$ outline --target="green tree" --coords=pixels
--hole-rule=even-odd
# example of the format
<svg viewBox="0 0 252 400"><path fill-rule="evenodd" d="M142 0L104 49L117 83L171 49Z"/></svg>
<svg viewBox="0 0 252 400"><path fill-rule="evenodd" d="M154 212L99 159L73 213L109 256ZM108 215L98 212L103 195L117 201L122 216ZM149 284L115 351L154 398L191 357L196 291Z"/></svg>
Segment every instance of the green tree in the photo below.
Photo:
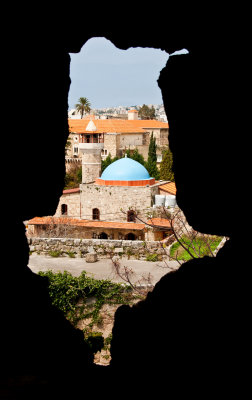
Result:
<svg viewBox="0 0 252 400"><path fill-rule="evenodd" d="M153 136L153 134L152 132L150 139L150 141L148 153L148 159L146 164L145 165L145 166L149 173L151 177L154 177L155 179L159 179L160 175L159 171L157 167L157 158L156 151L157 147L156 144L156 140Z"/></svg>
<svg viewBox="0 0 252 400"><path fill-rule="evenodd" d="M65 184L64 189L70 189L79 187L79 185L82 181L82 167L75 163L71 165L68 171L65 175Z"/></svg>
<svg viewBox="0 0 252 400"><path fill-rule="evenodd" d="M169 148L163 152L163 158L161 163L160 164L160 179L174 182L174 173L172 168L173 164L173 158L172 153Z"/></svg>
<svg viewBox="0 0 252 400"><path fill-rule="evenodd" d="M71 148L72 143L70 139L68 137L65 147L65 155L67 155L68 150L72 149Z"/></svg>
<svg viewBox="0 0 252 400"><path fill-rule="evenodd" d="M156 119L156 117L155 110L153 106L151 108L144 104L142 105L144 106L140 107L138 114L141 119L145 120Z"/></svg>
<svg viewBox="0 0 252 400"><path fill-rule="evenodd" d="M138 149L137 148L132 151L131 152L128 148L125 152L124 157L125 155L125 154L130 158L136 161L145 166L146 163L143 156L139 153Z"/></svg>
<svg viewBox="0 0 252 400"><path fill-rule="evenodd" d="M80 97L79 100L79 104L78 102L75 106L77 110L77 111L81 113L81 118L83 118L84 113L90 112L91 108L91 104L90 103L86 97Z"/></svg>
<svg viewBox="0 0 252 400"><path fill-rule="evenodd" d="M102 160L101 163L101 172L103 172L110 164L119 159L120 158L116 157L112 158L110 152L107 157L105 158L107 159Z"/></svg>

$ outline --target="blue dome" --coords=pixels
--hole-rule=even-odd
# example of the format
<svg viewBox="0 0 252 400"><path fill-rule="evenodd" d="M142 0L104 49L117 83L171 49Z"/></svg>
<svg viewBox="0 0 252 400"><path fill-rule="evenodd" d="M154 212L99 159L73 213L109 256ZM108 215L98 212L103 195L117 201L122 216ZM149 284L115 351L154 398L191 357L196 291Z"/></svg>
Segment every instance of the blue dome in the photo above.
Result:
<svg viewBox="0 0 252 400"><path fill-rule="evenodd" d="M103 172L100 178L104 180L132 181L146 180L150 179L150 175L144 166L138 162L130 158L124 157L114 162L107 167Z"/></svg>

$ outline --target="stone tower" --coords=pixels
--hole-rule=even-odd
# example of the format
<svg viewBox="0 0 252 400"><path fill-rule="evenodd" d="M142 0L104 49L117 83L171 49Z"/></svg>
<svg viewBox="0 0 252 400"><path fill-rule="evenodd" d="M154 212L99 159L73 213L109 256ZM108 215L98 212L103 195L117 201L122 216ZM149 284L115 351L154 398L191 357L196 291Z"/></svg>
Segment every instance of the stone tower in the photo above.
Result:
<svg viewBox="0 0 252 400"><path fill-rule="evenodd" d="M130 110L128 112L128 120L138 120L138 111L134 109Z"/></svg>
<svg viewBox="0 0 252 400"><path fill-rule="evenodd" d="M79 143L79 149L82 154L82 184L85 184L93 182L101 175L101 151L104 147L104 137L103 133L98 133L94 121L90 120L87 126L86 131L84 135L84 139L82 143Z"/></svg>

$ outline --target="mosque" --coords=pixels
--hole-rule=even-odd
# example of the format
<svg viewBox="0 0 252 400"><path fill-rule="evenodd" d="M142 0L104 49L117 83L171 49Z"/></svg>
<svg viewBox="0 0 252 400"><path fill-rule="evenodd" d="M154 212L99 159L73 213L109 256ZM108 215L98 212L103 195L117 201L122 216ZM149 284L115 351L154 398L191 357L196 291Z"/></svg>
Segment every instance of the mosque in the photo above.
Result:
<svg viewBox="0 0 252 400"><path fill-rule="evenodd" d="M82 153L82 182L79 188L64 190L59 202L55 215L50 217L36 217L28 222L28 236L45 236L53 230L57 229L59 236L64 231L71 237L91 239L103 239L148 240L162 240L171 233L169 220L153 217L155 200L160 194L160 187L165 187L166 182L160 182L151 177L143 165L130 158L124 157L112 163L101 173L101 151L104 143L80 143L79 148ZM173 201L175 196L167 193Z"/></svg>

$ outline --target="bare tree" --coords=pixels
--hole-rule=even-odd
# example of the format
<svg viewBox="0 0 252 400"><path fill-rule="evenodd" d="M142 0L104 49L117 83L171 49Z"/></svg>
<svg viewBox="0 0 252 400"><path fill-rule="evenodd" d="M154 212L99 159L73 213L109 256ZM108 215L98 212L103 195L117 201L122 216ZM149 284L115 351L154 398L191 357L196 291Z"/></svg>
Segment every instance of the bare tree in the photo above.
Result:
<svg viewBox="0 0 252 400"><path fill-rule="evenodd" d="M171 234L169 235L163 240L159 242L164 251L165 255L169 256L169 258L178 261L180 265L182 263L179 257L179 252L175 253L175 256L171 257L170 252L168 254L167 251L174 242L177 242L181 248L185 250L191 258L200 258L206 255L215 257L217 252L213 250L213 244L217 241L225 240L228 238L218 238L214 235L212 235L201 233L193 229L188 223L181 209L177 207L173 210L164 207L160 207L152 211L151 215L147 213L148 222L140 217L135 209L135 219L154 229L166 232L168 228L163 226L152 223L152 220L156 217L168 220L169 221Z"/></svg>
<svg viewBox="0 0 252 400"><path fill-rule="evenodd" d="M74 220L69 217L65 216L63 217L47 217L47 222L44 226L43 230L41 231L39 235L40 237L49 238L65 238L70 237L74 234L74 230L75 228L73 224Z"/></svg>
<svg viewBox="0 0 252 400"><path fill-rule="evenodd" d="M154 286L152 282L152 277L150 273L146 276L142 276L137 280L134 279L136 275L134 271L130 268L126 266L122 266L120 260L116 257L112 257L112 255L111 254L111 259L113 267L113 269L117 276L121 278L132 290L142 295L147 294L148 291L152 290Z"/></svg>

